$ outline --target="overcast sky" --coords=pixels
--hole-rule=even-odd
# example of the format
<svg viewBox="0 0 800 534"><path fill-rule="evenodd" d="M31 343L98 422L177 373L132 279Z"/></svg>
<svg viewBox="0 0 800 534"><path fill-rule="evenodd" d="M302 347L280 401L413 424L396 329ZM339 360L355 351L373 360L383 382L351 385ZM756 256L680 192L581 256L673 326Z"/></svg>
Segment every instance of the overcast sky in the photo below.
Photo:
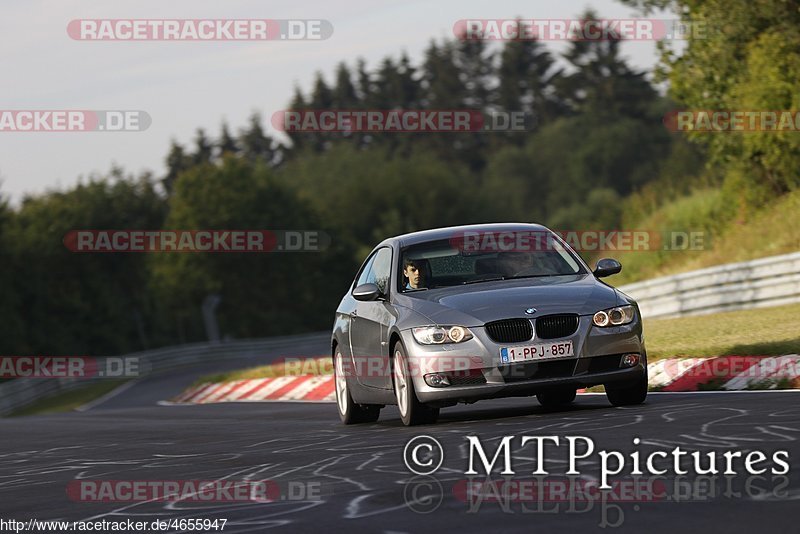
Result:
<svg viewBox="0 0 800 534"><path fill-rule="evenodd" d="M149 169L161 176L170 138L188 144L199 126L215 137L224 119L236 132L254 110L261 113L267 128L272 112L285 108L296 84L307 91L316 71L321 70L330 82L336 63L343 60L352 65L358 57L364 57L371 68L386 55L398 56L404 49L416 65L431 38L451 37L454 21L470 18L572 18L590 6L603 18L636 17L635 11L612 0L514 0L374 1L292 0L252 1L170 0L3 0L0 20L2 96L0 110L29 109L145 110L152 118L152 125L145 132L38 133L0 133L0 191L16 204L25 193L38 193L50 188L64 188L91 174L106 173L114 163L135 174ZM333 37L324 41L208 42L99 42L71 40L67 34L68 21L83 18L212 18L327 19L333 24ZM622 52L639 69L651 69L656 61L656 47L652 41L625 42ZM546 43L552 51L563 50L567 43Z"/></svg>

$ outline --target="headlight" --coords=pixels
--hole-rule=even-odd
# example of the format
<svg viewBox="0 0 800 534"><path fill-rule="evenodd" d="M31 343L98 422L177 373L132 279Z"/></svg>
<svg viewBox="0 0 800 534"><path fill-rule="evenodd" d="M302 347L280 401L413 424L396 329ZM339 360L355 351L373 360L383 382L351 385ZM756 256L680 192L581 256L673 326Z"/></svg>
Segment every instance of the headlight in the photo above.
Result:
<svg viewBox="0 0 800 534"><path fill-rule="evenodd" d="M593 317L593 325L600 327L616 326L628 324L634 319L634 307L629 305L596 312Z"/></svg>
<svg viewBox="0 0 800 534"><path fill-rule="evenodd" d="M424 345L451 343L457 343L469 340L473 337L471 333L466 327L460 326L426 326L412 329L413 335L417 342Z"/></svg>

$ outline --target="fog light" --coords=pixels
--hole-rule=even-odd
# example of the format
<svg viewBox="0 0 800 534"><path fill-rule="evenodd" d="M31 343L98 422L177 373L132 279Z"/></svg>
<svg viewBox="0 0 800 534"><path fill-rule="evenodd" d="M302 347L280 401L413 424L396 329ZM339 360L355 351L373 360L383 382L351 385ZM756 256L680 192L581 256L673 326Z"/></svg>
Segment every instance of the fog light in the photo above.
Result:
<svg viewBox="0 0 800 534"><path fill-rule="evenodd" d="M450 385L449 381L447 376L443 374L428 374L424 376L425 383L432 387L446 387Z"/></svg>
<svg viewBox="0 0 800 534"><path fill-rule="evenodd" d="M639 363L640 359L640 355L633 353L631 354L627 354L623 355L622 360L622 366L627 367L631 367L635 366Z"/></svg>

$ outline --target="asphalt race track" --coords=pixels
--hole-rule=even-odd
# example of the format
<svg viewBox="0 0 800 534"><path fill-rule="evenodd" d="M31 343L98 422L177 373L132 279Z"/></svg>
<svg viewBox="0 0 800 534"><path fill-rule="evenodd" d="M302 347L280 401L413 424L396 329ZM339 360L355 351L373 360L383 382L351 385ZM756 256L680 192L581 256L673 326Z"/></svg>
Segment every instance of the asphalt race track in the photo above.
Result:
<svg viewBox="0 0 800 534"><path fill-rule="evenodd" d="M224 532L291 531L414 532L462 530L472 532L518 531L533 532L570 532L601 527L632 532L798 532L797 512L800 495L800 396L794 392L651 394L645 406L613 409L603 395L583 395L566 411L547 412L532 399L495 400L443 410L438 425L404 428L394 407L385 408L376 424L347 427L340 425L334 404L278 403L241 403L189 406L163 406L155 401L177 394L198 370L144 379L114 398L86 412L0 420L0 516L6 519L145 520L184 518L228 519ZM613 499L559 498L557 486L566 482L566 446L548 450L547 498L471 501L465 495L468 448L465 436L478 436L492 454L500 437L513 434L514 481L534 481L535 455L530 448L520 449L520 436L587 436L593 439L597 450L638 451L668 450L677 446L692 451L762 450L768 456L777 449L789 451L790 472L786 475L717 475L676 477L672 472L654 482L659 495L630 496L619 490ZM267 502L198 502L197 498L174 502L85 502L67 495L68 484L83 480L271 480L282 496ZM444 448L443 466L432 476L416 476L404 465L404 445L413 437L425 434L437 438ZM581 468L584 483L600 476L596 455ZM624 473L613 479L627 485L632 479Z"/></svg>

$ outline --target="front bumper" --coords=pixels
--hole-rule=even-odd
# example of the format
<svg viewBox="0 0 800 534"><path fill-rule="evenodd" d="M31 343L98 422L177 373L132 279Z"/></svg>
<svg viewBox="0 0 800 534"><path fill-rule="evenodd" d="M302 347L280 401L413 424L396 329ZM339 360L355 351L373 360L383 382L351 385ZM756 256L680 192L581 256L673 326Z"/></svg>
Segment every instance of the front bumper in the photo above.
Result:
<svg viewBox="0 0 800 534"><path fill-rule="evenodd" d="M537 337L525 343L498 343L490 339L483 327L471 327L474 338L464 343L441 345L422 345L417 343L410 331L401 332L411 368L417 371L411 374L418 399L422 402L449 404L456 402L472 402L483 399L516 396L528 396L549 388L559 386L589 387L594 385L633 381L646 375L646 353L642 338L641 324L638 318L629 325L606 328L594 327L590 316L580 316L577 332L565 338L542 340ZM554 358L534 362L503 364L500 360L500 347L572 341L575 355L568 358ZM423 376L429 372L452 372L455 376L464 375L467 369L470 379L453 380L453 386L433 387L427 384ZM641 355L640 363L632 367L620 367L622 354L636 353Z"/></svg>

